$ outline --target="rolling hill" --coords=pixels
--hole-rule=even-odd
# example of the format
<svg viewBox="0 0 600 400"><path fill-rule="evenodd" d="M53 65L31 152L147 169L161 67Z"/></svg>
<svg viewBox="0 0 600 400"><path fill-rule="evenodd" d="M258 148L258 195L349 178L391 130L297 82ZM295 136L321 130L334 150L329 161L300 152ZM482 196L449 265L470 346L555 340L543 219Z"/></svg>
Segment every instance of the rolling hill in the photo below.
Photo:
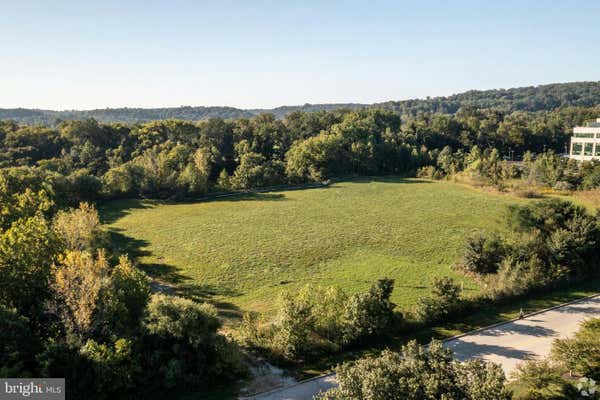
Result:
<svg viewBox="0 0 600 400"><path fill-rule="evenodd" d="M211 118L242 118L265 113L272 113L279 119L295 111L310 112L340 109L377 108L389 109L404 114L416 114L420 112L447 113L454 114L460 107L493 108L504 112L519 111L545 111L568 106L577 106L588 107L600 104L600 81L594 82L571 82L505 89L481 90L472 90L454 95L421 99L416 99L369 104L351 103L319 104L308 104L293 106L283 106L271 109L243 109L222 106L196 107L187 106L166 108L112 108L89 110L69 110L59 111L21 108L7 109L0 109L0 120L13 120L20 123L31 124L54 125L57 121L64 120L93 118L101 122L114 122L135 123L172 118L193 121Z"/></svg>

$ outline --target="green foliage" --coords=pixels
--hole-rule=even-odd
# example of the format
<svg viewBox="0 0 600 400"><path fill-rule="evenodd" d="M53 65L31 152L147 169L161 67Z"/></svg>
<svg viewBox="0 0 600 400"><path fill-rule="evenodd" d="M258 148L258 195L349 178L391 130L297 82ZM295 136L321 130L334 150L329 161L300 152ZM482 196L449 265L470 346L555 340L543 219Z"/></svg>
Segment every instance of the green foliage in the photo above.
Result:
<svg viewBox="0 0 600 400"><path fill-rule="evenodd" d="M59 242L46 220L41 215L19 220L8 229L0 234L0 302L16 310L20 314L33 319L39 319L44 309L44 304L50 297L51 266L60 248Z"/></svg>
<svg viewBox="0 0 600 400"><path fill-rule="evenodd" d="M343 347L361 340L373 339L384 334L392 329L394 323L399 322L401 316L394 314L394 304L389 301L393 288L393 279L379 279L368 291L355 294L349 297L339 289L332 287L327 288L321 287L307 286L295 295L284 293L281 297L277 314L272 322L266 323L246 315L240 338L249 346L269 349L274 353L290 360L297 360L314 358L321 354L334 352Z"/></svg>
<svg viewBox="0 0 600 400"><path fill-rule="evenodd" d="M88 340L83 347L79 350L82 357L84 357L89 364L90 369L86 372L93 376L94 384L89 386L85 392L88 396L100 399L110 399L115 397L120 398L126 393L130 393L136 389L142 372L139 357L135 352L134 348L134 343L130 340L120 338L113 343L105 344L98 343L93 340ZM144 391L140 387L139 391Z"/></svg>
<svg viewBox="0 0 600 400"><path fill-rule="evenodd" d="M362 339L380 336L393 325L395 318L394 311L395 305L389 300L394 286L394 281L389 279L379 279L366 293L358 293L350 297L344 309L344 316L343 339L344 343L352 343Z"/></svg>
<svg viewBox="0 0 600 400"><path fill-rule="evenodd" d="M553 361L564 369L588 378L600 380L600 318L586 320L581 324L580 328L573 338L558 339L553 343L551 356Z"/></svg>
<svg viewBox="0 0 600 400"><path fill-rule="evenodd" d="M281 162L266 162L265 157L260 154L250 152L246 153L241 156L239 165L231 178L230 183L234 189L249 189L257 187L269 186L283 183L283 175L282 177L283 165Z"/></svg>
<svg viewBox="0 0 600 400"><path fill-rule="evenodd" d="M456 311L460 304L461 287L455 283L454 279L447 277L435 278L433 284L432 295L427 297L420 298L415 308L415 313L418 320L428 324L436 322L442 321L452 313Z"/></svg>
<svg viewBox="0 0 600 400"><path fill-rule="evenodd" d="M187 299L156 294L151 297L143 324L145 331L142 350L144 370L149 372L152 379L151 385L159 391L175 388L197 387L219 379L230 379L241 374L244 370L240 356L233 344L216 332L220 325L214 306L207 304L199 304Z"/></svg>
<svg viewBox="0 0 600 400"><path fill-rule="evenodd" d="M54 205L45 189L35 190L35 187L28 182L30 177L24 177L25 173L18 170L8 171L4 170L0 170L0 229L7 229L15 222L21 218L27 218L48 212Z"/></svg>
<svg viewBox="0 0 600 400"><path fill-rule="evenodd" d="M548 151L537 156L533 161L527 160L525 167L528 173L524 178L526 179L529 184L538 185L545 185L551 187L555 186L563 177L563 175L567 160L552 151Z"/></svg>
<svg viewBox="0 0 600 400"><path fill-rule="evenodd" d="M486 280L488 284L487 295L494 300L502 297L522 295L532 290L555 286L573 279L584 279L598 274L600 266L597 255L597 247L600 242L600 227L597 217L588 214L584 208L565 201L550 199L529 204L525 206L510 206L507 218L507 225L514 233L507 239L493 238L488 249L485 238L477 237L468 241L462 264L469 271L476 271L478 263L488 263L498 269L497 273L488 274Z"/></svg>
<svg viewBox="0 0 600 400"><path fill-rule="evenodd" d="M144 325L149 334L165 340L171 340L180 341L194 347L199 347L211 342L214 338L216 331L220 326L220 322L217 318L217 313L215 307L208 304L197 304L190 300L178 297L173 297L160 294L154 294L148 306L147 314L144 321Z"/></svg>
<svg viewBox="0 0 600 400"><path fill-rule="evenodd" d="M294 122L297 127L297 131L302 132L301 128L319 131L322 127L320 119L313 120L308 118L297 121L297 114L310 116L328 111L332 114L347 110L364 108L389 109L403 115L416 115L426 113L465 114L480 109L492 109L496 112L531 111L550 111L559 108L568 109L574 107L590 107L598 104L600 96L600 82L571 82L505 89L481 90L473 90L445 97L437 97L415 100L391 101L369 105L365 104L307 104L299 106L283 106L268 110L246 110L230 107L196 107L184 106L173 108L120 108L79 111L58 111L23 109L0 109L0 119L18 121L19 123L53 125L58 120L84 120L89 117L104 122L120 122L133 124L165 119L176 119L192 121L219 119L248 118L263 112L270 112L277 118L285 118ZM546 134L550 136L554 132L548 132L538 126L531 128L532 134L539 135ZM519 118L515 118L515 122L519 122Z"/></svg>
<svg viewBox="0 0 600 400"><path fill-rule="evenodd" d="M520 364L514 374L514 378L517 379L523 393L517 398L522 399L540 400L566 398L565 391L567 384L560 376L560 371L546 360L531 360Z"/></svg>
<svg viewBox="0 0 600 400"><path fill-rule="evenodd" d="M101 296L102 309L99 318L102 322L102 330L106 336L111 335L122 336L131 336L139 330L140 324L145 312L146 307L150 298L150 289L147 278L144 273L134 267L126 256L121 256L119 262L112 270L109 284L105 287Z"/></svg>
<svg viewBox="0 0 600 400"><path fill-rule="evenodd" d="M311 352L314 345L311 341L311 335L315 328L315 317L312 311L311 304L301 297L293 298L288 294L283 294L280 300L279 310L275 324L275 333L273 337L273 344L276 350L286 357L292 359L297 359Z"/></svg>
<svg viewBox="0 0 600 400"><path fill-rule="evenodd" d="M323 134L297 142L292 146L287 155L286 173L291 179L306 180L310 180L318 182L322 182L345 170L343 166L342 142L339 136Z"/></svg>
<svg viewBox="0 0 600 400"><path fill-rule="evenodd" d="M7 308L0 303L0 332L3 332L0 336L0 377L7 378L17 376L23 376L27 375L27 368L29 363L31 363L37 349L34 336L31 331L28 319L18 314L16 310Z"/></svg>
<svg viewBox="0 0 600 400"><path fill-rule="evenodd" d="M438 399L493 400L511 399L510 393L504 388L505 378L501 368L497 365L476 361L463 364L454 361L450 350L445 349L440 342L433 341L426 352L415 340L406 345L397 353L386 350L377 357L364 358L353 363L346 363L336 368L339 387L321 394L317 399L326 400L358 399L365 400L407 399L412 400Z"/></svg>
<svg viewBox="0 0 600 400"><path fill-rule="evenodd" d="M469 272L481 274L496 273L499 267L499 264L503 257L505 251L504 244L500 236L496 234L477 232L467 239L467 241L462 258L460 262L460 267Z"/></svg>
<svg viewBox="0 0 600 400"><path fill-rule="evenodd" d="M534 230L538 231L545 236L549 236L550 234L558 229L567 229L570 222L576 217L581 217L586 215L586 210L582 207L569 202L556 199L551 199L533 203L525 207L509 206L508 211L507 220L510 227L518 232L530 232Z"/></svg>

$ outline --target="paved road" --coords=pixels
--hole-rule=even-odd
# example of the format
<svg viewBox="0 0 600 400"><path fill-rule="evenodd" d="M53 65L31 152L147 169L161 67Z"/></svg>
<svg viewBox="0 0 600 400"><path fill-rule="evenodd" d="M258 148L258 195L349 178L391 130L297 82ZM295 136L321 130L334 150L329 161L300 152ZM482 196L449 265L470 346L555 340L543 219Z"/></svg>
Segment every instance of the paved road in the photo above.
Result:
<svg viewBox="0 0 600 400"><path fill-rule="evenodd" d="M520 362L527 359L548 356L553 339L568 337L577 331L581 322L589 317L600 317L600 295L580 302L574 303L530 316L523 319L489 328L451 340L445 343L446 347L452 349L459 360L465 360L471 358L479 358L501 364L505 372L509 377Z"/></svg>
<svg viewBox="0 0 600 400"><path fill-rule="evenodd" d="M523 319L493 326L447 341L444 345L453 350L457 358L461 360L472 358L479 358L501 364L508 377L518 363L531 358L548 356L553 339L571 336L578 329L579 325L583 320L593 317L600 317L600 295L577 302L529 316ZM311 400L318 392L336 386L335 375L333 374L298 383L293 386L251 397L252 400Z"/></svg>

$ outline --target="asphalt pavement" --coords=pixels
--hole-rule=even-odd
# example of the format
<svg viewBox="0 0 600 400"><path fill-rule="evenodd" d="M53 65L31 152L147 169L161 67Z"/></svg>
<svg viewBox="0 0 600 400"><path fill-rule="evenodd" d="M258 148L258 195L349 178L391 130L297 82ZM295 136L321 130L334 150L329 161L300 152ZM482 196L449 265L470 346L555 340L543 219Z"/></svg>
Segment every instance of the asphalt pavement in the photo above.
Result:
<svg viewBox="0 0 600 400"><path fill-rule="evenodd" d="M520 362L529 359L548 356L554 339L572 336L578 329L581 322L589 318L600 317L600 295L529 315L522 319L495 325L447 340L444 345L455 353L455 357L460 360L478 358L500 364L509 378ZM336 386L335 373L297 383L288 387L275 390L247 398L254 400L311 400L315 394Z"/></svg>

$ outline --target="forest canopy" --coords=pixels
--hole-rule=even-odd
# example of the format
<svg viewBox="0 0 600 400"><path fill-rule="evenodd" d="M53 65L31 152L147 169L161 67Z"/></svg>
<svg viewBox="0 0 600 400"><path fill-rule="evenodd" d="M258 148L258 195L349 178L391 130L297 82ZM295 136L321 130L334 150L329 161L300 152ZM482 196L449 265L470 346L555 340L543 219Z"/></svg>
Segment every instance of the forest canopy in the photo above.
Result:
<svg viewBox="0 0 600 400"><path fill-rule="evenodd" d="M504 112L523 111L550 111L560 107L590 107L600 103L600 82L574 82L504 89L482 90L473 90L449 96L386 102L371 104L345 103L329 104L307 104L295 106L283 106L271 109L242 109L231 107L194 107L186 106L170 108L112 108L89 110L72 110L58 111L20 108L10 109L0 109L0 120L11 120L26 124L54 125L63 120L79 120L91 118L108 123L112 122L135 123L166 119L177 119L195 121L212 118L222 118L226 119L247 118L264 113L273 114L277 119L281 119L294 112L332 111L341 109L354 110L366 108L376 108L394 111L404 115L416 115L420 113L444 113L453 114L463 107L472 107L482 109L492 109Z"/></svg>

